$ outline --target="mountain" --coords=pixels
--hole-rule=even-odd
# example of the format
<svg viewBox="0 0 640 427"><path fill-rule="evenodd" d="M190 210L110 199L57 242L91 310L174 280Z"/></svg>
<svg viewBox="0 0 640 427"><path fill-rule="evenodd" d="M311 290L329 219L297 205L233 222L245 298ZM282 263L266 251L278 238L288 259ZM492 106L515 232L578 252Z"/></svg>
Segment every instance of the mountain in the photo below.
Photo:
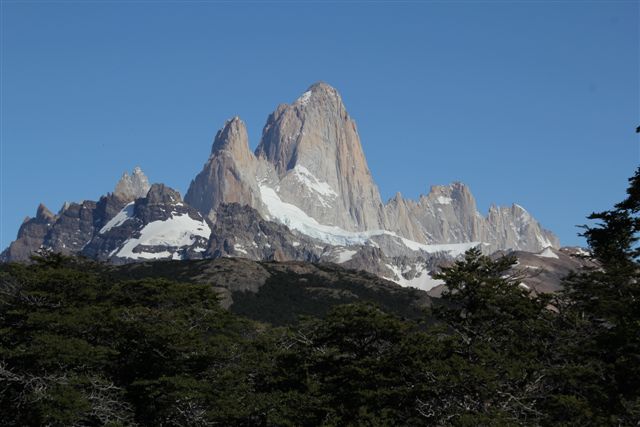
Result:
<svg viewBox="0 0 640 427"><path fill-rule="evenodd" d="M125 173L116 186L114 192L101 197L99 201L84 201L80 203L66 203L56 215L52 214L44 205L40 205L34 218L26 218L19 231L17 239L0 255L0 261L27 261L30 255L42 248L65 254L76 254L103 261L122 263L146 259L201 259L206 250L211 232L210 225L198 211L183 202L178 192L162 184L149 185L148 180L140 168L136 168L131 176Z"/></svg>
<svg viewBox="0 0 640 427"><path fill-rule="evenodd" d="M232 118L216 135L210 157L202 170L192 182L184 199L214 221L219 205L233 203L251 206L264 217L286 225L291 229L329 244L360 244L375 236L393 236L402 245L404 239L411 240L409 251L419 246L476 242L484 244L488 250L513 249L536 251L549 246L560 247L557 238L538 224L524 209L515 204L511 208L493 207L485 218L478 212L475 201L468 187L460 183L432 187L431 192L417 201L403 199L399 193L386 204L382 203L378 190L369 171L355 124L348 114L338 91L324 83L316 83L291 104L282 104L269 116L257 149L251 154L245 124L238 118ZM407 251L396 248L393 253L399 255Z"/></svg>
<svg viewBox="0 0 640 427"><path fill-rule="evenodd" d="M269 115L255 152L251 152L245 124L238 116L228 120L215 136L209 157L201 170L191 182L183 200L177 191L158 183L152 185L139 167L123 175L113 191L97 200L65 204L56 215L40 205L34 218L27 218L19 230L17 239L0 256L1 261L25 261L35 251L42 247L68 254L80 254L91 258L118 264L153 259L186 259L242 257L258 260L333 262L355 269L362 269L404 285L428 289L439 284L428 275L439 261L457 256L470 247L481 246L488 253L500 250L516 250L534 253L559 246L558 238L545 229L521 206L492 207L486 216L478 212L475 200L469 188L461 183L434 186L417 200L405 199L400 193L384 204L368 167L355 123L349 115L338 91L325 83L316 83L290 104L281 104Z"/></svg>

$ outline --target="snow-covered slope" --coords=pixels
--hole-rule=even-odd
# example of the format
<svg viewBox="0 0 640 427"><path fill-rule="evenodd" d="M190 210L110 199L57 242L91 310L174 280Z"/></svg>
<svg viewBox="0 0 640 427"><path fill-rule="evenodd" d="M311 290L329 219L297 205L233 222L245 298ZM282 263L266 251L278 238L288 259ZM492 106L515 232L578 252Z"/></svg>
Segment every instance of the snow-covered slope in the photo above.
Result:
<svg viewBox="0 0 640 427"><path fill-rule="evenodd" d="M196 244L198 236L207 241L212 231L203 219L193 219L187 214L175 214L171 213L169 218L148 223L139 232L139 236L130 238L123 243L122 247L114 251L112 256L137 260L142 259L159 259L163 258L182 259L183 255L179 252ZM207 247L201 246L193 249L197 252L204 252ZM165 249L157 252L158 246Z"/></svg>
<svg viewBox="0 0 640 427"><path fill-rule="evenodd" d="M282 201L275 190L262 183L259 185L262 201L268 212L269 219L277 221L298 232L333 246L351 246L362 245L379 246L375 238L384 237L389 238L410 251L429 253L446 252L454 256L460 255L469 248L481 245L481 242L471 242L452 244L422 244L402 237L390 231L381 229L358 232L348 231L336 226L321 224L295 205Z"/></svg>

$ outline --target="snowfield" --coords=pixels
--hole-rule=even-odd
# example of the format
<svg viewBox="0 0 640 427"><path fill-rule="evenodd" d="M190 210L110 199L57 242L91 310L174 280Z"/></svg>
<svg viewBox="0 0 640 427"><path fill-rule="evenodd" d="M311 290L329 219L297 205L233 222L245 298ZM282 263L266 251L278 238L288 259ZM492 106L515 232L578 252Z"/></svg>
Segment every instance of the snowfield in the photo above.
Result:
<svg viewBox="0 0 640 427"><path fill-rule="evenodd" d="M211 234L211 229L205 221L192 219L187 213L182 215L173 215L168 219L164 221L155 221L147 224L140 232L140 237L128 239L119 251L115 253L116 257L135 259L158 259L171 257L177 249L183 248L193 245L196 241L195 237L201 237L208 239ZM138 245L147 246L163 246L169 249L161 252L133 252Z"/></svg>
<svg viewBox="0 0 640 427"><path fill-rule="evenodd" d="M391 264L386 264L387 267L394 273L395 277L382 277L388 280L392 281L404 287L412 287L426 291L428 291L437 286L444 284L443 280L432 278L429 271L427 271L425 266L416 264L415 267L418 274L412 279L407 279L403 277L399 267Z"/></svg>
<svg viewBox="0 0 640 427"><path fill-rule="evenodd" d="M114 228L119 226L134 216L134 212L135 202L131 202L124 207L120 212L109 221L107 223L99 232L99 234L103 234Z"/></svg>

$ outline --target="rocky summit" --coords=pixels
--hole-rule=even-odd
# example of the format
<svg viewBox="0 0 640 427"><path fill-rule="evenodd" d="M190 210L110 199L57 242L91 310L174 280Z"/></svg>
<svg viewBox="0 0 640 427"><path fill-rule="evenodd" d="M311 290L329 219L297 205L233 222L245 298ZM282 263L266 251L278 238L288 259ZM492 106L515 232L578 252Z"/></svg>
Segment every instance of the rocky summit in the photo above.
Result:
<svg viewBox="0 0 640 427"><path fill-rule="evenodd" d="M0 256L1 261L27 261L35 251L44 248L67 254L77 254L117 264L147 260L240 257L259 260L331 262L355 269L362 269L400 284L428 290L439 285L429 274L439 261L455 258L470 247L479 246L487 253L509 250L531 253L557 250L560 245L554 234L546 230L521 206L491 207L486 216L480 213L469 187L462 183L432 186L430 191L416 200L405 198L399 193L384 204L368 167L356 125L336 88L321 82L312 85L290 104L281 104L268 117L256 150L251 152L245 124L238 116L228 120L215 136L209 157L201 170L191 182L183 201L178 192L162 184L151 184L139 167L123 175L112 192L95 201L67 203L55 215L41 204L34 218L27 218L20 228L17 238Z"/></svg>

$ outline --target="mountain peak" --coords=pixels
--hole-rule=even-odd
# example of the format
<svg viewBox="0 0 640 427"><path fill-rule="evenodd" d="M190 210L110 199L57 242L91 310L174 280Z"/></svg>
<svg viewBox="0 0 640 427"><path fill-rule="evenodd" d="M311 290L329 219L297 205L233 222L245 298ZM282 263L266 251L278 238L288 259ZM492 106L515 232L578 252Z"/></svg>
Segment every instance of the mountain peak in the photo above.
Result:
<svg viewBox="0 0 640 427"><path fill-rule="evenodd" d="M285 202L298 206L317 221L342 227L349 230L362 230L379 227L383 220L382 204L379 193L367 165L355 124L349 116L337 90L324 82L319 82L310 86L293 104L280 106L270 115L264 128L261 141L256 150L256 155L274 166L277 176L281 180L279 194ZM319 201L315 196L319 187L327 189L324 195L331 194L331 200ZM295 171L306 170L305 175L310 181L301 178ZM310 182L314 185L304 185Z"/></svg>
<svg viewBox="0 0 640 427"><path fill-rule="evenodd" d="M36 218L42 220L50 221L51 220L55 218L54 214L42 203L40 203L37 209Z"/></svg>
<svg viewBox="0 0 640 427"><path fill-rule="evenodd" d="M336 109L340 112L344 112L345 108L343 104L342 99L337 89L324 82L320 81L313 84L299 97L296 99L292 105L296 107L305 107L309 105L327 106L331 106L331 109Z"/></svg>
<svg viewBox="0 0 640 427"><path fill-rule="evenodd" d="M168 204L170 205L182 202L182 199L179 193L175 190L163 184L156 183L151 186L146 196L147 203L152 204Z"/></svg>
<svg viewBox="0 0 640 427"><path fill-rule="evenodd" d="M134 200L145 196L150 189L150 185L148 179L139 166L136 166L133 170L131 176L126 172L124 172L121 178L115 187L114 194L125 200Z"/></svg>
<svg viewBox="0 0 640 427"><path fill-rule="evenodd" d="M225 149L234 152L240 150L249 152L248 140L248 136L245 123L237 116L235 116L226 121L222 129L219 130L216 135L212 147L212 154L214 154Z"/></svg>
<svg viewBox="0 0 640 427"><path fill-rule="evenodd" d="M257 185L256 176L256 160L249 148L248 135L245 124L239 117L235 116L225 122L224 126L217 133L213 142L211 154L203 169L191 183L185 197L185 202L198 209L206 216L213 218L217 207L222 203L232 203L251 204L257 200L255 194Z"/></svg>

